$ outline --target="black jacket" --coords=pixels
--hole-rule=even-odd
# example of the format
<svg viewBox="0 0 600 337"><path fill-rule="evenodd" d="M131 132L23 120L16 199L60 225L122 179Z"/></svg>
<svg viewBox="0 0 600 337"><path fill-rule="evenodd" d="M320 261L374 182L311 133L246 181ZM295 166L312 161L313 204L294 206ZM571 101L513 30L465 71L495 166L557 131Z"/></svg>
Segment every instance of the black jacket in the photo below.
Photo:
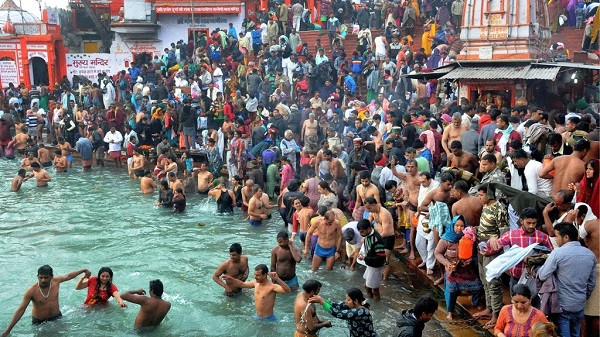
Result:
<svg viewBox="0 0 600 337"><path fill-rule="evenodd" d="M382 237L376 230L372 235L365 238L365 242L369 239L373 239L374 241L369 248L369 249L364 258L364 261L367 266L375 268L379 268L384 266L386 258L385 253L385 246Z"/></svg>
<svg viewBox="0 0 600 337"><path fill-rule="evenodd" d="M396 337L421 337L425 326L422 322L418 321L415 317L412 309L402 311L400 316L397 321L397 326L398 328Z"/></svg>

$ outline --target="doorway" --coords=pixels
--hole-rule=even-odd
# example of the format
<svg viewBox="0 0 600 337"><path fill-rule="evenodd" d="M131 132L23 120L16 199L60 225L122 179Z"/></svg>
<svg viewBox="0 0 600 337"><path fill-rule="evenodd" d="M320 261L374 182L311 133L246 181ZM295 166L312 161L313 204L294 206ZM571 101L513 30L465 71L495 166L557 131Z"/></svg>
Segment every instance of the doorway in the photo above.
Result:
<svg viewBox="0 0 600 337"><path fill-rule="evenodd" d="M133 54L133 61L137 63L135 64L142 65L151 65L152 59L153 57L151 53L143 52L141 53Z"/></svg>
<svg viewBox="0 0 600 337"><path fill-rule="evenodd" d="M40 57L32 57L29 61L31 85L49 85L48 76L48 67L46 61Z"/></svg>

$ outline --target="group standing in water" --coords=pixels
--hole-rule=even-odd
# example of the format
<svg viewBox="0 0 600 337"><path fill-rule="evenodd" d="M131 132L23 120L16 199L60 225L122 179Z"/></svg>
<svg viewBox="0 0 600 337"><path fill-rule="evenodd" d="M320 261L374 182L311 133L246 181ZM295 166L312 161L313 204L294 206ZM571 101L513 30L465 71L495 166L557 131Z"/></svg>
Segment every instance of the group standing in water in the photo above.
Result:
<svg viewBox="0 0 600 337"><path fill-rule="evenodd" d="M32 318L32 324L37 325L42 323L56 320L62 317L59 304L59 288L62 283L73 279L82 274L74 289L78 290L87 289L87 296L84 302L85 306L94 306L106 304L110 297L115 297L120 307L127 307L126 301L140 305L140 310L133 325L136 329L155 326L161 322L170 310L171 304L161 298L163 293L163 283L159 280L151 280L149 286L149 296L146 296L145 290L141 289L129 291L121 295L116 286L112 283L113 273L109 267L102 267L99 271L97 276L93 276L88 269L82 269L63 275L55 276L52 268L48 264L39 268L37 272L38 282L29 287L7 328L0 336L8 336L14 327L22 317L30 303L33 303Z"/></svg>

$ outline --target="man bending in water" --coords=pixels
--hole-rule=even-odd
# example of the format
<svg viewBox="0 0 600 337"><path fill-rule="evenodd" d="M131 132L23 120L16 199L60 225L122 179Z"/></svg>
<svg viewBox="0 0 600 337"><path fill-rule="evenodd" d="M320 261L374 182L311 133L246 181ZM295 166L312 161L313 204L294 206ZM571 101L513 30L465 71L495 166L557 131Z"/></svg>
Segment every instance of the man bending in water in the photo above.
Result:
<svg viewBox="0 0 600 337"><path fill-rule="evenodd" d="M16 192L20 190L22 183L28 180L26 176L26 170L24 169L19 169L18 173L13 179L11 185L11 190L12 192Z"/></svg>
<svg viewBox="0 0 600 337"><path fill-rule="evenodd" d="M247 281L249 270L247 257L242 255L242 247L239 243L235 243L230 246L229 253L230 259L222 263L217 269L213 275L213 281L223 287L227 296L232 296L241 292L241 287L235 286L230 282L225 282L221 279L225 274L243 282Z"/></svg>
<svg viewBox="0 0 600 337"><path fill-rule="evenodd" d="M51 179L47 171L41 168L40 164L36 162L35 162L30 165L33 171L33 172L26 177L27 179L34 177L36 180L36 186L39 187L47 187L49 181L50 183Z"/></svg>
<svg viewBox="0 0 600 337"><path fill-rule="evenodd" d="M167 314L171 307L171 303L162 299L161 297L163 293L163 284L159 279L150 281L149 286L149 297L145 296L146 294L145 290L141 289L129 291L121 295L121 299L140 305L141 307L134 324L135 328L151 327L159 325Z"/></svg>
<svg viewBox="0 0 600 337"><path fill-rule="evenodd" d="M266 321L277 322L278 320L274 313L274 307L277 293L288 293L291 291L289 286L284 281L280 279L276 272L269 272L268 268L265 264L260 264L255 267L254 277L256 279L249 282L244 282L229 275L223 275L223 279L234 286L240 288L255 288L254 296L257 319ZM272 281L268 281L268 275Z"/></svg>
<svg viewBox="0 0 600 337"><path fill-rule="evenodd" d="M38 282L34 284L26 291L22 301L15 313L8 327L0 336L7 336L22 317L26 310L30 302L33 302L32 319L32 324L40 324L47 321L52 321L62 317L60 310L58 297L59 293L59 287L61 283L75 278L81 274L85 274L87 278L91 276L90 271L86 269L77 270L65 275L53 277L53 269L48 265L43 265L38 270Z"/></svg>
<svg viewBox="0 0 600 337"><path fill-rule="evenodd" d="M293 244L290 240L287 231L282 231L277 234L277 241L278 245L272 249L271 256L271 269L277 272L280 277L290 288L293 291L297 290L299 286L298 279L296 275L296 264L302 260L301 253Z"/></svg>
<svg viewBox="0 0 600 337"><path fill-rule="evenodd" d="M294 307L294 311L296 326L294 337L316 337L318 332L322 328L332 326L331 322L326 320L320 320L317 316L314 304L307 302L310 297L318 295L322 286L320 282L316 280L307 280L302 287L303 291L296 296Z"/></svg>

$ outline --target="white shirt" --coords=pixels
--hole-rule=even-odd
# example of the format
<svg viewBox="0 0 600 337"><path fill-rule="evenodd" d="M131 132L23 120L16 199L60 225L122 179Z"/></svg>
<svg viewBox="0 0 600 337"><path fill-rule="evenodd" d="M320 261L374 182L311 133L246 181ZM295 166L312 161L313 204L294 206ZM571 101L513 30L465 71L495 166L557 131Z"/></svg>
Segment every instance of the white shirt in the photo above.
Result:
<svg viewBox="0 0 600 337"><path fill-rule="evenodd" d="M524 174L527 182L528 192L543 197L551 197L552 184L551 180L538 177L539 172L542 168L543 164L535 160L531 159L524 168ZM511 158L507 156L507 160L511 176L511 187L522 190L523 189L521 177L518 173L517 169L512 162Z"/></svg>
<svg viewBox="0 0 600 337"><path fill-rule="evenodd" d="M382 170L380 174L379 183L380 186L384 187L386 182L390 180L392 180L396 181L399 186L402 182L402 180L393 174L391 169L386 166ZM406 172L405 167L401 165L397 164L396 167L397 172L407 173Z"/></svg>
<svg viewBox="0 0 600 337"><path fill-rule="evenodd" d="M361 246L362 237L363 238L357 228L357 221L352 221L350 222L349 222L341 228L342 234L346 229L350 228L354 230L355 234L354 239L355 243L354 244L358 250Z"/></svg>
<svg viewBox="0 0 600 337"><path fill-rule="evenodd" d="M116 131L113 133L109 131L105 136L103 141L109 144L109 150L110 152L117 151L121 151L121 144L123 140L123 137L119 131Z"/></svg>

